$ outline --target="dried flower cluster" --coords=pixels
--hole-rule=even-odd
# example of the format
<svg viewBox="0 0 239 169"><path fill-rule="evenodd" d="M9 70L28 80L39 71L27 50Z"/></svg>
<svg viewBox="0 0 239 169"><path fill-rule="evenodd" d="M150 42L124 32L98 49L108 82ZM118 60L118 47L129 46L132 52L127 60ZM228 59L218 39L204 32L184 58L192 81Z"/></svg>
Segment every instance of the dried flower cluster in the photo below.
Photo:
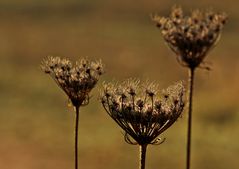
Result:
<svg viewBox="0 0 239 169"><path fill-rule="evenodd" d="M181 82L169 87L167 90L163 91L163 94L160 98L158 95L158 89L156 85L152 83L148 83L143 88L140 84L138 80L132 80L132 79L117 85L111 84L104 84L104 89L101 96L101 101L103 106L107 112L116 123L126 132L125 137L126 142L132 144L146 145L149 144L155 144L159 143L157 137L174 123L181 114L184 106L183 98L184 92L184 88ZM136 142L131 141L129 135L133 138Z"/></svg>
<svg viewBox="0 0 239 169"><path fill-rule="evenodd" d="M82 59L78 61L73 65L70 60L66 59L67 58L53 57L50 56L45 59L44 59L42 64L41 66L44 71L51 76L62 90L67 94L73 105L73 106L78 107L81 105L88 104L89 100L89 95L90 91L94 88L96 84L99 79L99 76L102 75L103 71L103 67L101 62L90 62L90 61L86 59Z"/></svg>
<svg viewBox="0 0 239 169"><path fill-rule="evenodd" d="M161 30L163 37L167 43L170 48L177 54L179 60L186 66L191 68L195 68L200 65L203 60L208 52L217 42L220 36L223 27L227 20L227 17L225 13L215 13L211 10L203 12L198 10L192 11L191 16L184 16L181 7L173 7L171 13L169 17L163 17L156 15L151 18L155 21L157 25Z"/></svg>

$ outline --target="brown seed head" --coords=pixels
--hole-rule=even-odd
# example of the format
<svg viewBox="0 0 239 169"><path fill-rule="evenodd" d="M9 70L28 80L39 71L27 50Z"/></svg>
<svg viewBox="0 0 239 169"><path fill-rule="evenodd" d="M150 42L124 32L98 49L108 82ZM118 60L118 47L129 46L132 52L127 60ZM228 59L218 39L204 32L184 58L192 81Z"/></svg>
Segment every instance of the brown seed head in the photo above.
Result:
<svg viewBox="0 0 239 169"><path fill-rule="evenodd" d="M89 60L85 59L81 59L78 61L73 65L69 59L49 56L49 57L45 58L42 63L41 66L43 71L51 76L55 81L60 88L67 94L73 105L73 106L78 107L82 105L88 104L89 100L89 95L90 91L94 88L99 79L100 75L102 75L103 71L103 66L101 62L102 61L96 62L90 62Z"/></svg>
<svg viewBox="0 0 239 169"><path fill-rule="evenodd" d="M148 89L140 85L139 81L130 83L129 83L132 79L127 81L120 84L104 84L104 88L101 95L100 99L103 106L106 111L115 122L126 132L125 136L125 140L129 143L133 144L156 144L158 136L172 125L182 113L184 105L183 97L184 93L184 87L181 82L169 87L169 88L163 92L168 94L168 99L158 96L158 89L155 89L148 93ZM132 90L134 94L128 91L128 86L124 84L135 84L130 86L130 91ZM128 137L130 136L137 142L135 143ZM152 83L149 87L158 86Z"/></svg>
<svg viewBox="0 0 239 169"><path fill-rule="evenodd" d="M186 66L192 68L198 67L203 60L210 49L215 46L219 39L222 29L225 24L227 20L227 15L224 13L216 13L210 10L205 12L198 10L193 10L190 16L184 16L181 7L173 7L171 13L169 17L153 16L152 19L160 29L163 37L166 42L172 51L176 53L178 57L180 62Z"/></svg>

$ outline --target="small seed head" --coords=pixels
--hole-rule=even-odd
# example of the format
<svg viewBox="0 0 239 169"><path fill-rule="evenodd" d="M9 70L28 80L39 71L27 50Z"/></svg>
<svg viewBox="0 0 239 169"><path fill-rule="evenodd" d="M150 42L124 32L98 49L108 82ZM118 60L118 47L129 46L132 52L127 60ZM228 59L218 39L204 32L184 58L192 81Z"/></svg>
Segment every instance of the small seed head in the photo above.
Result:
<svg viewBox="0 0 239 169"><path fill-rule="evenodd" d="M43 61L41 66L44 72L50 75L55 81L60 88L67 94L73 105L73 106L78 107L82 105L88 104L89 100L89 94L90 92L95 86L98 81L101 74L98 73L100 68L101 73L102 71L103 73L103 68L101 62L90 62L89 60L85 59L81 59L78 61L73 65L69 59L49 56L50 57L45 58ZM98 67L96 68L95 66L97 63Z"/></svg>

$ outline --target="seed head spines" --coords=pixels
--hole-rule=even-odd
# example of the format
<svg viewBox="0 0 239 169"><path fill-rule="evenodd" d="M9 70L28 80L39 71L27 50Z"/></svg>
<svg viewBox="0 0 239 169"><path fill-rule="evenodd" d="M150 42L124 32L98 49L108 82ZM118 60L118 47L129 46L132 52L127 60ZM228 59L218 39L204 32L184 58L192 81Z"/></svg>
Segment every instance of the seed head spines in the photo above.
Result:
<svg viewBox="0 0 239 169"><path fill-rule="evenodd" d="M227 15L224 13L216 13L211 10L205 11L196 10L192 11L190 16L185 16L182 11L181 7L173 7L171 13L169 17L163 17L156 15L152 16L152 20L156 22L156 26L160 29L163 37L172 51L176 53L179 58L178 60L185 65L191 68L195 68L199 66L203 61L205 57L211 48L216 45L220 37L221 32L227 20Z"/></svg>
<svg viewBox="0 0 239 169"><path fill-rule="evenodd" d="M181 114L184 106L183 102L184 88L182 84L178 83L173 87L167 89L169 98L166 100L158 96L158 89L152 88L153 87L158 86L152 83L149 87L152 90L148 91L149 89L144 87L140 83L136 83L135 87L130 87L134 92L133 96L131 92L128 92L128 86L124 85L127 81L121 84L115 85L105 85L100 99L103 106L107 112L127 134L126 141L133 143L128 137L131 136L139 145L146 144L154 144L155 140L161 133L172 125L177 119ZM120 89L120 93L117 91Z"/></svg>
<svg viewBox="0 0 239 169"><path fill-rule="evenodd" d="M41 65L43 71L51 76L60 88L67 94L73 105L73 106L77 107L88 104L89 100L89 95L90 91L94 88L99 79L100 75L102 75L103 71L103 66L101 62L102 61L96 62L91 62L87 59L81 59L74 64L68 59L66 58L62 58L58 57L48 56L48 57L44 59Z"/></svg>

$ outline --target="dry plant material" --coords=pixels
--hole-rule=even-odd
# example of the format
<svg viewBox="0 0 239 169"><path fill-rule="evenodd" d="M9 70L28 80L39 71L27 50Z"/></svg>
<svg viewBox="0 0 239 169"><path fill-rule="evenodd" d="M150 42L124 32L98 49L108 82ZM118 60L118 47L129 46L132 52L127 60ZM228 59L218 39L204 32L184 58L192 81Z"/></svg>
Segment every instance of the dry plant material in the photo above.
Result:
<svg viewBox="0 0 239 169"><path fill-rule="evenodd" d="M70 60L65 58L55 57L50 56L43 60L41 67L43 71L47 74L51 76L58 86L66 93L68 97L75 109L76 114L75 131L75 169L78 169L78 132L79 110L80 107L88 104L90 97L89 95L91 90L94 88L98 81L100 76L103 74L103 66L101 61L91 62L87 59L81 59L74 64Z"/></svg>
<svg viewBox="0 0 239 169"><path fill-rule="evenodd" d="M206 11L195 10L191 12L191 15L187 16L183 14L183 11L181 7L173 7L171 13L169 17L163 17L156 15L152 16L153 21L155 21L157 26L161 31L163 37L165 41L173 52L175 52L179 60L183 65L191 68L195 68L199 66L203 61L205 57L212 47L216 45L220 37L222 29L227 21L227 15L224 13L216 13L210 10Z"/></svg>
<svg viewBox="0 0 239 169"><path fill-rule="evenodd" d="M159 90L156 84L152 83L147 83L143 85L140 84L139 80L130 79L120 84L114 84L110 83L104 85L104 89L101 96L101 102L104 108L109 115L125 132L125 141L130 144L136 145L140 145L140 169L145 169L145 162L146 148L148 144L160 144L163 140L158 138L160 134L169 128L180 116L183 110L184 104L183 98L184 92L184 88L182 83L178 83L164 90L162 95L158 94Z"/></svg>
<svg viewBox="0 0 239 169"><path fill-rule="evenodd" d="M191 140L192 110L193 94L194 76L195 70L198 66L210 70L210 67L201 65L204 63L204 59L210 50L216 45L219 40L223 28L227 20L227 15L224 13L217 13L210 10L205 11L195 10L191 12L191 16L184 15L182 8L174 6L172 9L171 13L169 17L163 17L156 15L152 16L153 21L155 21L157 26L161 31L163 37L165 41L171 50L177 55L177 59L181 65L185 66L189 69L188 84L188 118L187 141L186 165L186 169L190 169Z"/></svg>

